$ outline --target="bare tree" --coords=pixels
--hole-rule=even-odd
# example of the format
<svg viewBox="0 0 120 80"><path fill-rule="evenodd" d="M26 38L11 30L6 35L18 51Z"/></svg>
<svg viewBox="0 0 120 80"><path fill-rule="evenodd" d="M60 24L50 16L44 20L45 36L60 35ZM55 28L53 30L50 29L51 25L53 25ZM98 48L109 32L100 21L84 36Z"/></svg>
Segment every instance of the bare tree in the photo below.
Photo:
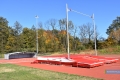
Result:
<svg viewBox="0 0 120 80"><path fill-rule="evenodd" d="M76 41L76 36L77 30L77 26L74 26L74 29L72 29L73 34L74 38L73 42L74 48L75 51L76 49L76 44L77 46Z"/></svg>
<svg viewBox="0 0 120 80"><path fill-rule="evenodd" d="M59 22L60 30L66 30L66 20L64 19L60 19Z"/></svg>
<svg viewBox="0 0 120 80"><path fill-rule="evenodd" d="M57 22L57 20L55 19L50 19L48 22L48 23L52 28L54 30L56 26Z"/></svg>
<svg viewBox="0 0 120 80"><path fill-rule="evenodd" d="M74 28L74 25L72 21L69 21L68 23L68 27L70 30Z"/></svg>
<svg viewBox="0 0 120 80"><path fill-rule="evenodd" d="M87 29L88 37L89 43L91 40L91 38L94 33L94 28L93 30L92 24L88 23L85 25L87 25Z"/></svg>
<svg viewBox="0 0 120 80"><path fill-rule="evenodd" d="M80 38L81 42L86 43L87 43L86 38L87 40L87 34L88 36L87 31L87 26L85 25L81 25L83 26L79 26L80 32Z"/></svg>
<svg viewBox="0 0 120 80"><path fill-rule="evenodd" d="M54 31L56 28L57 20L55 19L50 19L49 21L48 19L48 23L52 28L52 33L54 37L55 35Z"/></svg>
<svg viewBox="0 0 120 80"><path fill-rule="evenodd" d="M38 25L40 29L43 29L43 25L42 22L39 22Z"/></svg>
<svg viewBox="0 0 120 80"><path fill-rule="evenodd" d="M79 35L80 33L80 38L81 42L85 43L89 43L91 40L93 36L94 30L93 31L93 26L89 23L85 24L81 25L83 26L79 26L79 31L80 29Z"/></svg>

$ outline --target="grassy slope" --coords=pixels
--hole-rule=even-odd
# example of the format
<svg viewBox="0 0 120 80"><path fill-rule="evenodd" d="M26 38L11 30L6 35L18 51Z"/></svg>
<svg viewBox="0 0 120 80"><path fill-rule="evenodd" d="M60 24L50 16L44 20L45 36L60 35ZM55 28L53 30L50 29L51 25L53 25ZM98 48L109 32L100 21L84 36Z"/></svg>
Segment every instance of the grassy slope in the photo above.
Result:
<svg viewBox="0 0 120 80"><path fill-rule="evenodd" d="M105 54L120 54L120 46L113 46L108 48L97 50L100 52L98 53Z"/></svg>
<svg viewBox="0 0 120 80"><path fill-rule="evenodd" d="M43 70L31 68L19 66L11 64L0 64L0 80L98 80L98 79L87 77L74 75L62 73L54 72Z"/></svg>
<svg viewBox="0 0 120 80"><path fill-rule="evenodd" d="M112 46L107 48L101 49L97 49L97 53L100 55L120 55L120 46ZM81 54L95 54L95 51L93 50L88 50L90 49L86 50L82 50L78 52L74 52L76 53ZM72 52L71 51L71 53L72 53Z"/></svg>

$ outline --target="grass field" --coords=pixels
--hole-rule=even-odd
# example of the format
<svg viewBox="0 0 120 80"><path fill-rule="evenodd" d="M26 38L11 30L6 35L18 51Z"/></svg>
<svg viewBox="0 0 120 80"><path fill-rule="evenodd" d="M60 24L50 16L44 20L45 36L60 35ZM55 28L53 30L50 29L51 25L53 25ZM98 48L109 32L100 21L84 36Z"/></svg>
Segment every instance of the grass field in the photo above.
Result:
<svg viewBox="0 0 120 80"><path fill-rule="evenodd" d="M39 69L24 67L16 65L10 64L0 64L0 80L101 80L99 79L88 77L74 75L63 73L61 73L49 71Z"/></svg>

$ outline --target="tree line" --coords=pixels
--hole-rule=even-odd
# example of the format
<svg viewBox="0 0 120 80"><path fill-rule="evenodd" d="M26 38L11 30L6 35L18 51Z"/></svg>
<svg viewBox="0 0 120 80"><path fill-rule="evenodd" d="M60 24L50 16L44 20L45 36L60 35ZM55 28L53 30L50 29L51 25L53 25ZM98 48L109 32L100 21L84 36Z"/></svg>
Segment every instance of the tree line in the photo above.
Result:
<svg viewBox="0 0 120 80"><path fill-rule="evenodd" d="M36 41L38 37L38 42L39 53L56 52L66 52L67 50L66 32L66 19L62 19L58 20L54 19L49 19L51 20L46 21L45 25L41 24L43 23L41 22L38 23L38 27L37 29L34 25L30 28L28 27L24 27L17 21L15 22L13 26L9 26L8 23L7 19L3 17L0 17L0 54L8 53L10 52L23 51L32 52L36 52ZM79 26L77 26L71 21L70 20L68 24L69 30L69 36L70 44L69 42L70 47L70 51L78 51L86 49L94 49L94 33L93 24L89 23L84 24ZM100 33L96 32L97 49L100 49L108 47L114 45L120 45L120 17L117 17L113 22L108 28L106 31L107 35L108 33L108 38L106 39L101 36L100 37ZM36 35L36 30L38 30L38 36L37 38Z"/></svg>

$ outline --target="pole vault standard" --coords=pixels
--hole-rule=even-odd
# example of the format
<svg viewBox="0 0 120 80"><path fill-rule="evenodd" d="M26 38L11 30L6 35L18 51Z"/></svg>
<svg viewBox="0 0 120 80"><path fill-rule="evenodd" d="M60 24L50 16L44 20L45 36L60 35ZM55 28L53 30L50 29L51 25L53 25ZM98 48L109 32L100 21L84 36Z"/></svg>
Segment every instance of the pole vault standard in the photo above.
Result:
<svg viewBox="0 0 120 80"><path fill-rule="evenodd" d="M68 22L68 12L71 11L81 14L88 17L92 18L94 29L94 36L95 48L95 53L97 57L97 55L96 42L96 29L95 25L94 14L91 16L77 11L70 9L68 9L68 5L66 3L66 15L67 27L67 47L68 59L70 59L69 44L69 35Z"/></svg>
<svg viewBox="0 0 120 80"><path fill-rule="evenodd" d="M66 3L66 17L67 25L66 23L67 29L67 47L68 59L70 59L69 46L69 36L68 23L68 14L69 8L68 10L68 5Z"/></svg>

